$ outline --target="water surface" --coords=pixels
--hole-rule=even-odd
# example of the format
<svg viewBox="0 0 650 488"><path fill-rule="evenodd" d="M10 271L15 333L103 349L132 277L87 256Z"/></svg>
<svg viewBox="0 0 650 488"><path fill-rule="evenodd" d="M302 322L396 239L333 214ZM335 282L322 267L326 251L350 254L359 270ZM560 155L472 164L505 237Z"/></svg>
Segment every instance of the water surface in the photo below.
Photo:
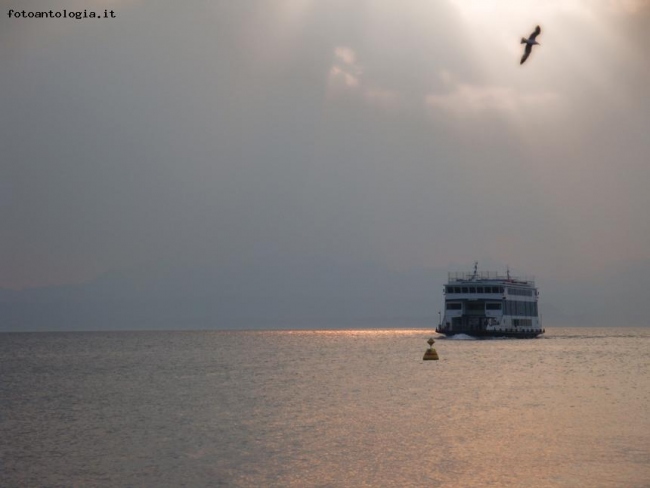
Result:
<svg viewBox="0 0 650 488"><path fill-rule="evenodd" d="M0 334L0 468L3 486L156 486L399 487L412 486L471 487L650 487L650 328L547 328L547 335L531 340L469 340L435 338L440 361L421 361L430 330L192 332L148 332Z"/></svg>

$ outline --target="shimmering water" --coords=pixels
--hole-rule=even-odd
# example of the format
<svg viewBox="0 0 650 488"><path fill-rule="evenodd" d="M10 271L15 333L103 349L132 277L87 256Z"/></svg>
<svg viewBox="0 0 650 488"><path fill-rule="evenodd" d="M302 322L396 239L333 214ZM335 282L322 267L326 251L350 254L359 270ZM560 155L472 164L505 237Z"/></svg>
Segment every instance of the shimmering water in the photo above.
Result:
<svg viewBox="0 0 650 488"><path fill-rule="evenodd" d="M546 336L532 340L436 340L440 361L422 361L429 330L259 332L143 332L0 334L0 485L7 487L74 486L393 487L650 487L650 329L548 328Z"/></svg>

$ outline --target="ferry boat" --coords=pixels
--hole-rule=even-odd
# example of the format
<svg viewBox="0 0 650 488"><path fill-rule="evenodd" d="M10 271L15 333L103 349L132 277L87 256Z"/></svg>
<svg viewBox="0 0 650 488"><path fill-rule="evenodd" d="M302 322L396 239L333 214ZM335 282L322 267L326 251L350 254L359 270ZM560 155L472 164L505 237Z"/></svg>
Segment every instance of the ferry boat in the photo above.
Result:
<svg viewBox="0 0 650 488"><path fill-rule="evenodd" d="M538 292L533 278L511 277L508 269L506 276L495 272L478 272L478 263L475 263L473 272L460 272L448 273L448 279L444 287L445 309L435 332L448 336L464 334L476 337L501 337L534 338L545 332L541 325L538 307Z"/></svg>

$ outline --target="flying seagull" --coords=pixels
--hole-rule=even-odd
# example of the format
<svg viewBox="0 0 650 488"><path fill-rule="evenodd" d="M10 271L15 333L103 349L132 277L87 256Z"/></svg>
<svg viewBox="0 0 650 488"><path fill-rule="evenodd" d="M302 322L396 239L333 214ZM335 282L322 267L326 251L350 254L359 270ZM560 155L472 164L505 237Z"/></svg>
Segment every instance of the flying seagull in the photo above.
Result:
<svg viewBox="0 0 650 488"><path fill-rule="evenodd" d="M524 63L529 56L531 52L533 45L538 45L540 44L536 41L536 37L541 33L541 29L539 25L538 25L533 33L532 32L528 39L524 38L521 39L521 44L526 44L524 53L520 61L520 65Z"/></svg>

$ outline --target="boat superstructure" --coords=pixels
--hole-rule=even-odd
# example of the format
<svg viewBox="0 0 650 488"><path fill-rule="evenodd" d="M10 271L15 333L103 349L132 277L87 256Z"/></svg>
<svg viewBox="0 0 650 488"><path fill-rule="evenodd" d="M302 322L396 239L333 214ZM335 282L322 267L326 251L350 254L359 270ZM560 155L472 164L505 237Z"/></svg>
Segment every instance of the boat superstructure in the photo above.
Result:
<svg viewBox="0 0 650 488"><path fill-rule="evenodd" d="M505 275L494 272L478 272L478 263L475 263L473 272L456 272L448 274L448 280L444 287L445 308L435 332L450 336L461 333L477 337L507 337L532 338L544 333L539 316L538 303L539 294L532 277L511 277L509 269Z"/></svg>

